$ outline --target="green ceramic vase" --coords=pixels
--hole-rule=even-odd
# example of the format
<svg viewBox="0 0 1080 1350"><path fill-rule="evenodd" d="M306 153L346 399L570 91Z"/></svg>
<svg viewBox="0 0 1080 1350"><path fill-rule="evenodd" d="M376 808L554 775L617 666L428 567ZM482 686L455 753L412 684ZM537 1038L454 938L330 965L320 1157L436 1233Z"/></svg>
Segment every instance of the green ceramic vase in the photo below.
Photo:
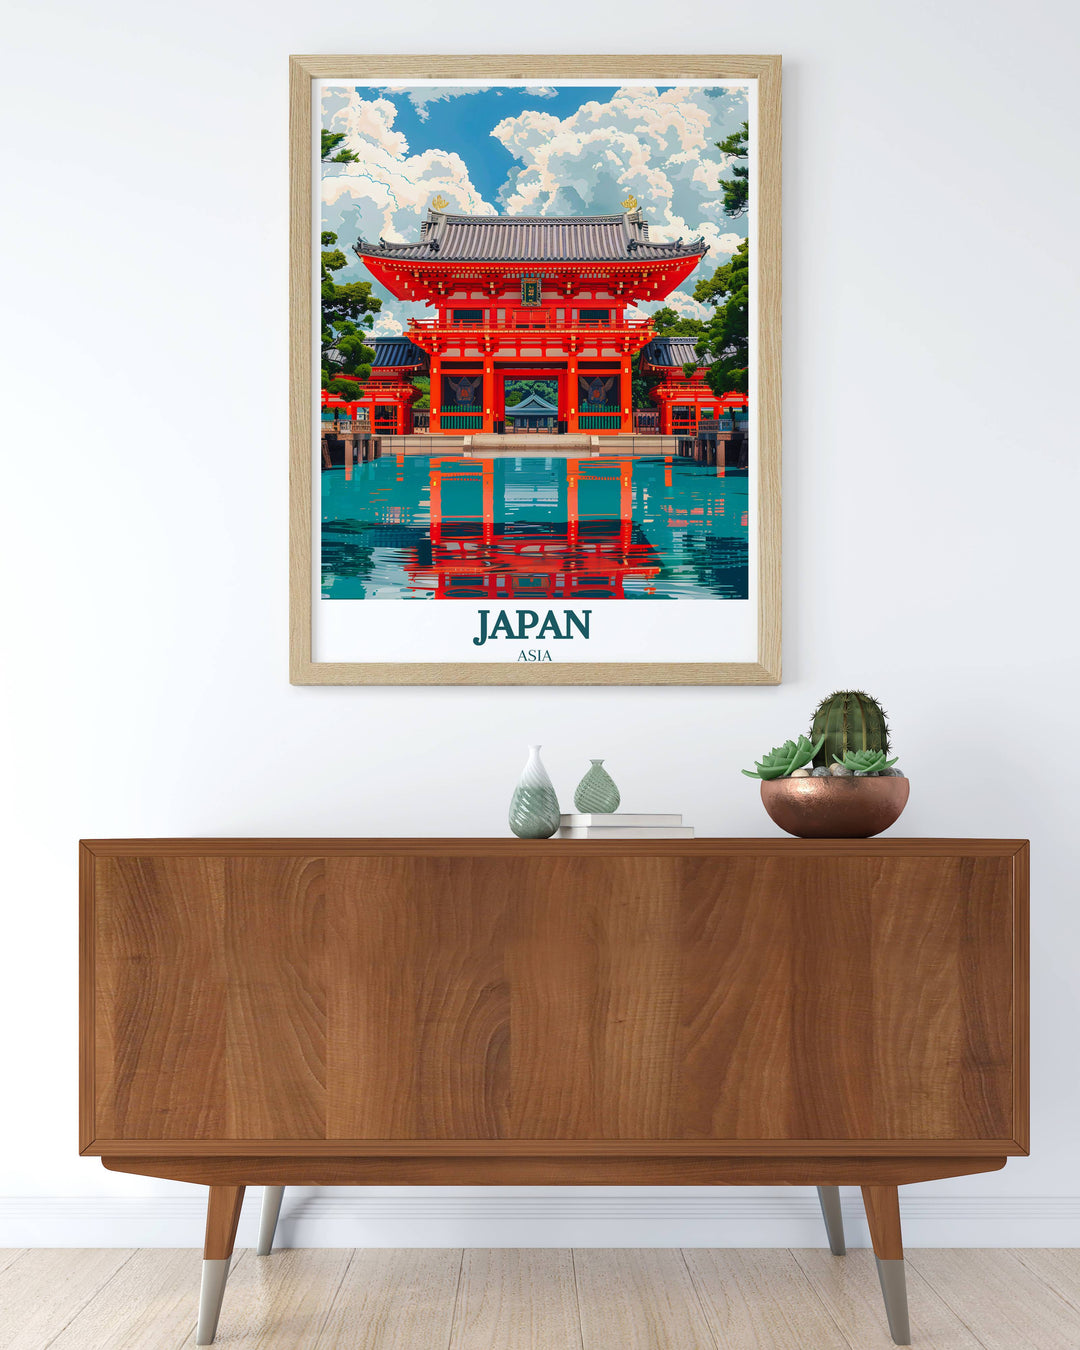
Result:
<svg viewBox="0 0 1080 1350"><path fill-rule="evenodd" d="M575 808L581 813L607 814L617 812L621 798L618 787L603 766L604 761L600 759L592 759L588 770L578 785L574 797Z"/></svg>
<svg viewBox="0 0 1080 1350"><path fill-rule="evenodd" d="M511 800L509 812L509 825L514 834L521 838L542 839L551 837L560 827L560 808L552 783L540 759L540 745L530 746L529 758Z"/></svg>

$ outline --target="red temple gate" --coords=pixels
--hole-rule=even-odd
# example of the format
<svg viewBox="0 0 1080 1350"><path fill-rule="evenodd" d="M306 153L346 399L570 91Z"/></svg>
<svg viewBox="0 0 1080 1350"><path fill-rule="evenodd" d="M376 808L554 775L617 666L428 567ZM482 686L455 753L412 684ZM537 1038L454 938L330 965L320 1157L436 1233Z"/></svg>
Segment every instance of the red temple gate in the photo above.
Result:
<svg viewBox="0 0 1080 1350"><path fill-rule="evenodd" d="M415 243L356 242L355 251L375 278L397 298L434 308L433 318L410 320L408 337L427 357L431 379L430 431L451 434L502 431L505 423L505 384L508 379L554 378L558 385L559 431L613 434L632 432L631 364L652 336L651 320L627 317L640 301L661 301L693 272L708 249L704 241L655 243L633 197L628 199L621 214L581 217L512 217L452 215L432 206Z"/></svg>

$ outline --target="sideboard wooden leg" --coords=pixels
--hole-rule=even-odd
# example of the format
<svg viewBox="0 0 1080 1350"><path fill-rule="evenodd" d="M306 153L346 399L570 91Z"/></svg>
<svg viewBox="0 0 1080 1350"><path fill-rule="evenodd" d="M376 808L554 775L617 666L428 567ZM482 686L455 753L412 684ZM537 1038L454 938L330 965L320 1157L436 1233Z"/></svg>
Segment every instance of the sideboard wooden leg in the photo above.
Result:
<svg viewBox="0 0 1080 1350"><path fill-rule="evenodd" d="M236 1231L245 1190L244 1186L215 1186L209 1187L209 1195L196 1345L209 1345L214 1341L235 1240Z"/></svg>
<svg viewBox="0 0 1080 1350"><path fill-rule="evenodd" d="M265 1186L263 1192L257 1255L266 1256L272 1252L275 1233L285 1186Z"/></svg>
<svg viewBox="0 0 1080 1350"><path fill-rule="evenodd" d="M904 1262L897 1186L862 1186L862 1194L876 1259L878 1272L890 1330L894 1344L910 1345L910 1332Z"/></svg>
<svg viewBox="0 0 1080 1350"><path fill-rule="evenodd" d="M844 1255L846 1251L839 1186L817 1186L817 1191L831 1252L835 1255Z"/></svg>

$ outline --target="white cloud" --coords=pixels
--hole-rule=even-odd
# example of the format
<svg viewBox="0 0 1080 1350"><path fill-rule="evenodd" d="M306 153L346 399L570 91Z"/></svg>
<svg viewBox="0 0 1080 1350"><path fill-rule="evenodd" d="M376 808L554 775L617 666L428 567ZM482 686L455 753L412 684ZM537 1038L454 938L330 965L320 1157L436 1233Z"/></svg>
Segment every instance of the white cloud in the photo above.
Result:
<svg viewBox="0 0 1080 1350"><path fill-rule="evenodd" d="M407 137L394 127L398 109L387 97L364 97L365 90L333 88L324 99L324 125L333 132L345 134L341 146L356 154L357 162L323 166L322 191L322 229L334 232L349 263L334 276L340 282L373 280L351 250L358 237L373 243L380 238L395 242L415 241L432 199L439 194L448 201L452 210L477 215L498 213L472 183L466 163L457 153L436 149L410 155ZM395 300L376 282L372 291L382 299L383 307L375 319L374 335L390 335L402 332L408 317L417 312L415 306Z"/></svg>
<svg viewBox="0 0 1080 1350"><path fill-rule="evenodd" d="M346 134L344 146L356 153L371 143L392 155L404 155L408 146L405 134L392 130L398 111L393 102L386 98L365 99L355 90L346 96L346 101L334 110L329 122L330 128Z"/></svg>
<svg viewBox="0 0 1080 1350"><path fill-rule="evenodd" d="M482 85L458 86L443 85L423 86L398 84L394 85L376 86L388 92L402 95L408 98L421 121L428 121L430 117L429 104L491 90L494 86L486 84ZM541 98L553 98L557 96L557 89L549 86L527 86L529 94Z"/></svg>
<svg viewBox="0 0 1080 1350"><path fill-rule="evenodd" d="M496 214L496 207L486 202L471 181L467 165L458 154L433 148L411 156L406 136L393 128L398 109L386 98L367 99L354 89L344 104L334 109L328 117L329 130L345 134L342 146L357 155L357 162L325 166L322 187L324 228L341 232L350 245L358 235L372 242L381 237L397 243L415 239L432 198L441 194L454 210L474 214Z"/></svg>
<svg viewBox="0 0 1080 1350"><path fill-rule="evenodd" d="M667 302L683 313L697 313L690 292L698 275L708 275L733 252L742 239L723 213L717 179L727 162L714 146L746 117L742 96L682 87L662 94L648 87L619 89L605 102L590 101L564 119L537 108L500 121L492 133L518 161L495 205L487 201L471 179L468 164L455 152L435 148L411 155L407 137L396 128L397 106L375 90L332 87L324 97L324 126L345 136L342 146L358 156L355 163L323 166L323 229L335 232L349 265L335 275L339 281L372 280L351 250L355 240L415 241L431 200L441 194L452 210L468 214L577 214L617 212L629 191L636 196L657 240L703 236L710 247L703 266ZM376 284L375 291L384 301L373 331L381 336L399 332L416 306L395 300ZM438 86L403 90L427 103L476 91ZM529 89L540 98L554 95L557 90L546 86Z"/></svg>
<svg viewBox="0 0 1080 1350"><path fill-rule="evenodd" d="M706 275L733 252L743 238L723 212L718 180L731 161L714 147L716 142L737 128L746 115L745 101L737 91L719 96L704 89L680 87L660 93L656 87L624 87L605 102L589 101L564 119L534 108L500 121L491 133L519 162L499 194L503 209L510 214L598 214L618 211L628 193L636 197L656 240L704 237L711 249L700 272Z"/></svg>
<svg viewBox="0 0 1080 1350"><path fill-rule="evenodd" d="M396 315L384 305L383 309L374 316L374 322L370 332L373 337L380 337L399 336L404 332L404 325L401 318Z"/></svg>
<svg viewBox="0 0 1080 1350"><path fill-rule="evenodd" d="M663 300L656 302L644 302L638 306L641 313L651 315L664 306L671 308L681 317L708 320L715 311L708 306L694 299L690 293L677 289Z"/></svg>
<svg viewBox="0 0 1080 1350"><path fill-rule="evenodd" d="M430 115L426 104L477 93L491 87L486 85L462 87L444 86L419 86L399 87L401 93L406 94L415 109L420 120L427 121Z"/></svg>

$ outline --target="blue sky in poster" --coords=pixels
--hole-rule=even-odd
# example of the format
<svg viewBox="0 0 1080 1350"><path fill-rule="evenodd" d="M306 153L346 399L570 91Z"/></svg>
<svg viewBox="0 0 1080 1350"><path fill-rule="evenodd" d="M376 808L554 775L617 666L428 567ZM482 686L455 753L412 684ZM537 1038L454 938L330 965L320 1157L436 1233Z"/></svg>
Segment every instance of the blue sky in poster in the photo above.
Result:
<svg viewBox="0 0 1080 1350"><path fill-rule="evenodd" d="M322 190L323 229L333 231L351 263L335 276L338 281L371 279L351 251L355 239L415 240L431 199L439 193L450 202L448 210L472 214L600 214L618 211L628 192L637 197L655 239L704 236L711 247L700 269L667 302L687 315L706 312L691 298L695 280L725 262L748 230L746 217L732 220L724 215L718 181L730 164L715 145L748 118L745 90L715 86L495 86L484 88L445 85L364 87L326 83L323 88L323 127L346 135L343 143L359 157L355 164L324 166ZM375 333L399 332L408 316L423 311L394 299L376 285L384 304L375 322Z"/></svg>

